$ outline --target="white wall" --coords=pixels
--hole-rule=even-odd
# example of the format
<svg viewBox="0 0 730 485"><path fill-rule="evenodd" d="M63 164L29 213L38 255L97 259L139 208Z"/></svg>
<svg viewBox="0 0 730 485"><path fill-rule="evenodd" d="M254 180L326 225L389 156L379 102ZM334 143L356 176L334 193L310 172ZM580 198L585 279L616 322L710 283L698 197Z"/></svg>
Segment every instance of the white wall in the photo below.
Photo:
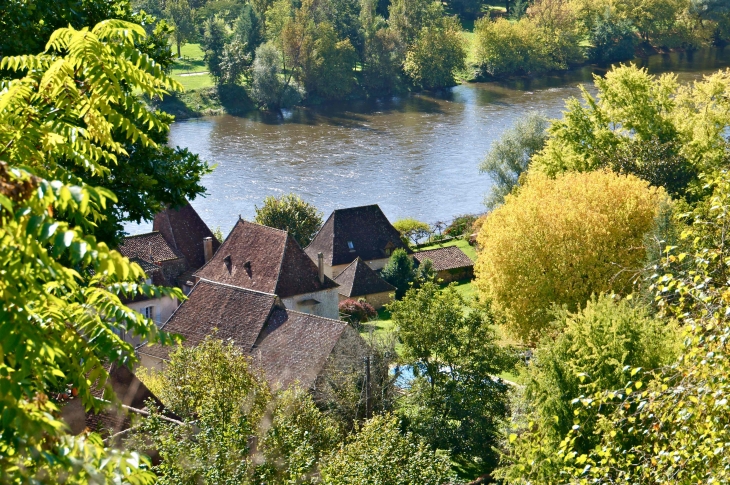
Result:
<svg viewBox="0 0 730 485"><path fill-rule="evenodd" d="M338 307L339 301L339 295L336 287L326 290L298 295L291 297L281 299L285 307L292 310L338 320L339 318L339 311ZM301 302L312 299L321 302L317 305L312 306L308 305L301 305Z"/></svg>
<svg viewBox="0 0 730 485"><path fill-rule="evenodd" d="M149 306L154 307L153 319L157 325L159 327L165 323L177 308L179 304L177 299L167 296L164 297L135 302L127 304L128 307L144 315L144 309ZM126 341L136 346L141 343L140 339L136 336L126 334L124 337Z"/></svg>

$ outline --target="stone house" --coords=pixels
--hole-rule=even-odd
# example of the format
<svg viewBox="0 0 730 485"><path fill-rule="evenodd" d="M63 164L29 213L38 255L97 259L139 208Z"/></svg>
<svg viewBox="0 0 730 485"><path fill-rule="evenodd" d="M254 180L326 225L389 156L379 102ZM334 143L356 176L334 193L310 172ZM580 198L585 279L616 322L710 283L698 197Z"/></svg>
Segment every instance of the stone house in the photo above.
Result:
<svg viewBox="0 0 730 485"><path fill-rule="evenodd" d="M388 220L378 205L365 206L335 210L329 217L305 251L312 260L317 262L320 252L323 256L325 276L334 277L341 273L352 262L359 257L372 269L379 270L383 268L395 249L402 248L410 252L406 244L402 241L399 233Z"/></svg>
<svg viewBox="0 0 730 485"><path fill-rule="evenodd" d="M163 327L164 331L180 334L184 339L183 345L192 346L200 344L208 334L225 341L232 341L252 358L252 363L261 370L270 386L275 389L286 388L296 383L306 388L315 390L321 385L329 369L358 369L365 354L364 343L356 331L344 322L288 309L277 295L207 280L200 279L186 300ZM172 349L157 344L138 348L141 363L144 367L162 369Z"/></svg>
<svg viewBox="0 0 730 485"><path fill-rule="evenodd" d="M149 233L126 237L118 249L121 254L142 267L147 277L147 283L159 286L172 286L171 281L188 267L185 258L177 250L171 247L159 232L154 231ZM177 299L168 296L153 298L140 296L133 299L122 300L124 304L160 325L165 322L179 305ZM130 336L128 340L134 344L139 343Z"/></svg>
<svg viewBox="0 0 730 485"><path fill-rule="evenodd" d="M304 252L291 235L284 231L249 222L239 219L227 238L209 261L194 274L198 278L270 294L276 294L287 309L334 319L339 318L337 284L324 274L322 264L318 267Z"/></svg>
<svg viewBox="0 0 730 485"><path fill-rule="evenodd" d="M417 252L413 254L414 262L420 265L427 259L432 261L433 267L437 274L437 278L441 279L445 282L449 282L467 279L472 279L474 275L473 267L474 263L459 247L451 246Z"/></svg>
<svg viewBox="0 0 730 485"><path fill-rule="evenodd" d="M391 302L396 288L387 282L358 256L354 261L347 266L334 280L339 286L338 290L340 301L348 299L358 300L363 299L373 306L376 310Z"/></svg>

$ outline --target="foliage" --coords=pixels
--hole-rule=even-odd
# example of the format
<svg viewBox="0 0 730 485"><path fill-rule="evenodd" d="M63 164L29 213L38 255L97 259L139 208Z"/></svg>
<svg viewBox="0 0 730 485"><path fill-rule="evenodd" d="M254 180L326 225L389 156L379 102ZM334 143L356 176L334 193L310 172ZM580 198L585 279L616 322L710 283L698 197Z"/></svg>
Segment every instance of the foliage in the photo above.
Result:
<svg viewBox="0 0 730 485"><path fill-rule="evenodd" d="M234 25L234 35L238 41L245 45L246 53L253 57L257 48L264 42L262 20L256 12L250 5L246 4L242 9L240 14Z"/></svg>
<svg viewBox="0 0 730 485"><path fill-rule="evenodd" d="M575 424L573 400L600 390L621 388L630 377L625 369L639 367L647 371L657 369L672 362L677 356L679 336L674 327L649 315L647 309L607 295L590 299L583 311L574 314L561 309L555 313L555 335L542 340L528 369L529 378L525 395L528 413L518 418L516 434L511 440L507 468L502 472L510 481L533 480L539 483L554 475L561 464L553 460L562 440ZM575 452L585 453L597 445L602 438L595 431L597 416L587 416L580 424L583 433L573 444ZM609 405L600 412L607 415L613 407Z"/></svg>
<svg viewBox="0 0 730 485"><path fill-rule="evenodd" d="M427 89L432 89L455 85L454 72L465 68L466 52L464 42L458 21L454 18L444 18L437 24L422 28L416 40L408 49L404 65L404 71L415 85Z"/></svg>
<svg viewBox="0 0 730 485"><path fill-rule="evenodd" d="M351 92L354 86L353 68L356 61L356 52L349 39L339 40L336 32L331 24L326 21L317 25L317 35L313 45L314 50L302 75L302 82L307 92L316 94L325 99L338 99L342 98Z"/></svg>
<svg viewBox="0 0 730 485"><path fill-rule="evenodd" d="M666 145L679 157L687 161L695 172L712 171L727 163L728 147L724 132L730 124L730 99L727 95L730 90L730 71L716 73L693 83L680 86L675 75L668 74L657 77L648 74L646 70L631 66L621 66L612 70L603 78L596 77L594 82L598 92L596 98L582 88L582 101L573 98L566 103L567 110L562 120L552 121L550 136L544 149L533 158L535 168L551 175L568 170L592 170L599 166L599 154L620 152L628 143L640 148L643 144Z"/></svg>
<svg viewBox="0 0 730 485"><path fill-rule="evenodd" d="M222 60L225 47L229 39L229 34L228 29L223 19L216 16L205 21L204 26L204 32L201 45L204 50L204 58L211 75L220 83L224 77L224 73L222 64Z"/></svg>
<svg viewBox="0 0 730 485"><path fill-rule="evenodd" d="M545 116L536 112L530 112L524 117L519 119L514 127L503 133L499 140L495 141L487 155L480 165L480 172L489 174L494 184L489 195L485 198L485 205L491 210L502 204L506 195L512 192L514 188L518 186L520 177L528 169L532 156L543 148L547 138L547 130L549 123Z"/></svg>
<svg viewBox="0 0 730 485"><path fill-rule="evenodd" d="M444 10L441 2L430 0L393 0L388 9L388 24L398 36L401 43L405 45L410 45L415 41L423 29L433 25L444 16Z"/></svg>
<svg viewBox="0 0 730 485"><path fill-rule="evenodd" d="M405 48L394 30L386 27L378 29L371 37L367 38L365 45L363 77L363 86L369 91L375 93L391 93L397 89L402 65L405 59Z"/></svg>
<svg viewBox="0 0 730 485"><path fill-rule="evenodd" d="M222 52L220 62L221 78L220 83L229 85L238 84L241 79L248 71L252 61L251 55L247 51L247 45L235 39L225 45Z"/></svg>
<svg viewBox="0 0 730 485"><path fill-rule="evenodd" d="M659 205L666 197L664 189L648 187L647 183L631 175L623 176L603 171L583 173L566 173L553 180L541 174L532 174L516 194L507 196L504 204L489 215L479 233L478 242L481 248L475 268L477 276L476 284L482 295L493 299L496 308L507 316L507 326L514 335L527 342L535 342L551 321L550 307L555 304L574 312L582 308L592 295L604 292L627 293L635 271L641 267L646 254L643 244L644 235L653 228Z"/></svg>
<svg viewBox="0 0 730 485"><path fill-rule="evenodd" d="M107 450L97 435L68 437L52 396L62 390L77 394L87 409L100 410L101 403L91 395L92 386L109 378L105 365L135 363L134 349L118 335L124 331L154 341L158 338L156 324L124 306L119 299L138 295L184 297L179 290L155 288L138 282L145 280L144 271L84 232L103 217L102 212L115 195L105 188L86 185L73 173L106 174L118 158L126 155L124 142L135 140L142 145L155 146L151 133L165 128L164 122L127 93L127 89L158 96L177 87L148 56L134 47L145 42L144 28L122 21L103 21L91 29L62 28L52 35L45 52L36 56L3 57L0 68L26 75L5 85L0 97L0 253L4 275L0 284L0 336L4 358L0 366L0 408L0 482L44 481L49 482L124 481L150 483L153 477L143 469L148 463L138 455ZM110 389L105 389L104 399L116 399ZM53 215L62 215L73 224L56 220ZM114 138L115 131L126 135L121 142Z"/></svg>
<svg viewBox="0 0 730 485"><path fill-rule="evenodd" d="M444 234L455 237L466 235L470 235L472 230L472 226L479 217L475 214L462 214L454 217L453 221L444 229Z"/></svg>
<svg viewBox="0 0 730 485"><path fill-rule="evenodd" d="M432 282L436 281L437 277L437 273L433 267L433 261L429 259L426 259L417 265L415 272L414 284L419 287L423 284L427 282Z"/></svg>
<svg viewBox="0 0 730 485"><path fill-rule="evenodd" d="M182 46L193 38L196 33L193 17L193 13L187 0L167 0L165 8L165 13L174 28L173 39L177 49L177 57L181 57L180 51Z"/></svg>
<svg viewBox="0 0 730 485"><path fill-rule="evenodd" d="M515 364L511 353L498 345L492 328L496 323L488 305L483 309L470 309L465 311L463 298L452 284L442 290L435 282L425 282L420 289L410 289L403 300L394 302L388 306L402 347L401 358L413 368L415 377L399 411L410 429L427 440L433 448L450 450L455 459L473 463L476 457L480 471L486 472L494 468L497 462L494 447L499 439L499 426L507 411L507 384L493 376L511 368Z"/></svg>
<svg viewBox="0 0 730 485"><path fill-rule="evenodd" d="M501 18L493 22L486 17L475 22L475 35L477 63L485 73L494 76L517 74L536 74L555 69L567 69L569 65L582 61L582 52L577 48L578 44L575 33L571 31L563 31L558 27L552 32L531 18L525 17L513 23Z"/></svg>
<svg viewBox="0 0 730 485"><path fill-rule="evenodd" d="M726 406L729 393L727 347L730 334L726 293L728 250L724 236L730 223L730 185L728 173L724 171L709 182L714 194L688 214L688 225L683 237L689 247L688 252L677 252L669 246L663 260L653 270L653 279L660 316L668 321L676 319L683 327L684 348L676 362L655 372L648 372L638 367L626 368L627 377L623 386L595 391L575 401L575 424L551 458L560 467L554 475L532 483L554 483L557 476L562 483L635 483L686 484L704 482L728 483L728 455L725 451L730 424ZM586 453L580 453L574 445L584 433L580 422L596 419L600 442Z"/></svg>
<svg viewBox="0 0 730 485"><path fill-rule="evenodd" d="M396 299L400 299L404 296L415 276L415 271L413 261L404 249L399 248L393 251L393 252L381 273L381 277L396 288L395 295Z"/></svg>
<svg viewBox="0 0 730 485"><path fill-rule="evenodd" d="M365 300L357 300L347 299L339 302L339 313L349 322L358 326L362 322L366 322L377 315L377 311Z"/></svg>
<svg viewBox="0 0 730 485"><path fill-rule="evenodd" d="M299 92L292 86L283 81L282 76L281 53L273 44L269 42L257 48L252 70L251 96L260 106L269 109L277 109L281 107L289 107L299 102L301 97Z"/></svg>
<svg viewBox="0 0 730 485"><path fill-rule="evenodd" d="M315 404L310 394L299 387L293 387L275 396L267 411L270 424L264 425L265 429L260 431L259 452L263 457L265 463L258 466L256 472L257 483L309 483L323 458L335 448L340 440L339 430L335 421L331 418L322 414Z"/></svg>
<svg viewBox="0 0 730 485"><path fill-rule="evenodd" d="M175 424L161 419L157 412L142 421L133 446L145 449L152 445L160 454L161 462L153 468L160 484L241 483L254 471L249 455L249 437L255 434L271 396L264 381L252 371L249 359L231 340L227 343L208 337L198 347L179 346L172 354L162 373L157 394L168 410L180 418L183 424Z"/></svg>
<svg viewBox="0 0 730 485"><path fill-rule="evenodd" d="M419 241L430 236L431 230L429 224L412 218L405 218L394 222L393 226L400 234L402 239L406 241L411 240L416 246Z"/></svg>
<svg viewBox="0 0 730 485"><path fill-rule="evenodd" d="M352 485L366 483L375 483L391 485L440 485L448 482L451 476L448 458L437 455L419 438L409 433L403 434L399 431L397 419L391 415L377 416L366 422L358 432L352 435L348 443L331 455L326 461L321 471L323 485Z"/></svg>
<svg viewBox="0 0 730 485"><path fill-rule="evenodd" d="M271 196L266 197L261 208L255 206L255 221L260 224L287 231L302 247L307 247L323 223L322 213L293 193L284 195L278 198Z"/></svg>
<svg viewBox="0 0 730 485"><path fill-rule="evenodd" d="M589 52L589 57L593 62L604 63L609 63L631 59L633 58L637 40L631 20L618 18L614 12L607 8L603 15L599 16L596 20L590 32L590 42L592 46Z"/></svg>

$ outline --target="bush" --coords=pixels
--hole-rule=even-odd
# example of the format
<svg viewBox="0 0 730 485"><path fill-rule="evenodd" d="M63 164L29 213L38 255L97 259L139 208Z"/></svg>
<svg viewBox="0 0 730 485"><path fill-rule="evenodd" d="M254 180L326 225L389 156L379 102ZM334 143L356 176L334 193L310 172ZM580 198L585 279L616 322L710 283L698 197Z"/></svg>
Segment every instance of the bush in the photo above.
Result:
<svg viewBox="0 0 730 485"><path fill-rule="evenodd" d="M519 438L510 445L509 465L503 472L510 479L534 480L538 477L552 475L555 465L545 458L556 452L560 443L574 425L573 400L597 390L621 388L630 377L625 369L640 367L646 371L657 369L672 362L677 355L679 339L675 328L649 315L649 311L626 300L619 300L606 295L590 300L584 310L574 314L563 310L557 311L554 326L556 334L543 339L528 370L529 379L525 394L527 415L520 418ZM574 444L576 452L585 453L601 441L600 435L594 433L596 422L595 417L581 422L582 435ZM523 426L529 421L533 423L532 427ZM601 413L608 414L608 408Z"/></svg>
<svg viewBox="0 0 730 485"><path fill-rule="evenodd" d="M339 313L349 322L357 327L362 322L366 322L377 315L377 311L366 301L362 300L358 301L350 299L339 302Z"/></svg>
<svg viewBox="0 0 730 485"><path fill-rule="evenodd" d="M405 294L416 275L415 269L411 258L404 249L399 248L394 251L386 265L381 272L381 277L390 284L396 287L395 297L398 299L402 298Z"/></svg>
<svg viewBox="0 0 730 485"><path fill-rule="evenodd" d="M333 453L325 463L321 470L322 484L327 485L359 485L367 483L394 485L440 485L450 482L451 477L450 464L447 457L435 454L421 439L409 433L403 434L399 430L397 418L389 415L375 417L365 423L358 433L353 434L347 444Z"/></svg>
<svg viewBox="0 0 730 485"><path fill-rule="evenodd" d="M278 198L270 196L265 199L262 207L255 206L255 222L271 227L287 231L297 241L301 247L306 247L322 225L322 213L318 211L316 207L304 201L295 194L287 194Z"/></svg>
<svg viewBox="0 0 730 485"><path fill-rule="evenodd" d="M620 176L610 172L598 171L585 173L567 173L552 180L543 174L532 174L517 194L507 196L505 204L489 214L478 236L478 242L481 248L475 268L477 276L476 285L484 296L493 299L494 305L508 317L506 323L513 334L527 342L536 342L552 320L550 310L553 305L565 306L571 311L579 311L593 294L608 292L626 293L630 288L634 274L643 264L646 253L643 243L644 235L653 228L659 204L667 198L664 189L649 187L647 183L633 176Z"/></svg>
<svg viewBox="0 0 730 485"><path fill-rule="evenodd" d="M479 216L474 214L464 214L462 215L456 216L449 226L446 227L444 234L452 237L456 237L464 235L471 235L472 226Z"/></svg>
<svg viewBox="0 0 730 485"><path fill-rule="evenodd" d="M527 170L533 155L543 148L548 137L547 130L549 126L549 122L545 116L536 112L532 112L518 120L514 127L506 131L499 140L495 141L486 157L480 164L480 172L487 173L494 183L489 194L485 200L486 207L491 210L502 204L505 196L511 192L518 184L520 176Z"/></svg>

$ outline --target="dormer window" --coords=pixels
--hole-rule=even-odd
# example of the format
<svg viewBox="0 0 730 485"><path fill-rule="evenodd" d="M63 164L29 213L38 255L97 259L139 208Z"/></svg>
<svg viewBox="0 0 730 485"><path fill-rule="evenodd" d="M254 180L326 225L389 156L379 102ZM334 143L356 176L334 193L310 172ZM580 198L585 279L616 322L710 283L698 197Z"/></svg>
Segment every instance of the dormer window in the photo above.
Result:
<svg viewBox="0 0 730 485"><path fill-rule="evenodd" d="M348 241L348 243L347 241L348 247L351 251L354 250L354 245L352 241Z"/></svg>

